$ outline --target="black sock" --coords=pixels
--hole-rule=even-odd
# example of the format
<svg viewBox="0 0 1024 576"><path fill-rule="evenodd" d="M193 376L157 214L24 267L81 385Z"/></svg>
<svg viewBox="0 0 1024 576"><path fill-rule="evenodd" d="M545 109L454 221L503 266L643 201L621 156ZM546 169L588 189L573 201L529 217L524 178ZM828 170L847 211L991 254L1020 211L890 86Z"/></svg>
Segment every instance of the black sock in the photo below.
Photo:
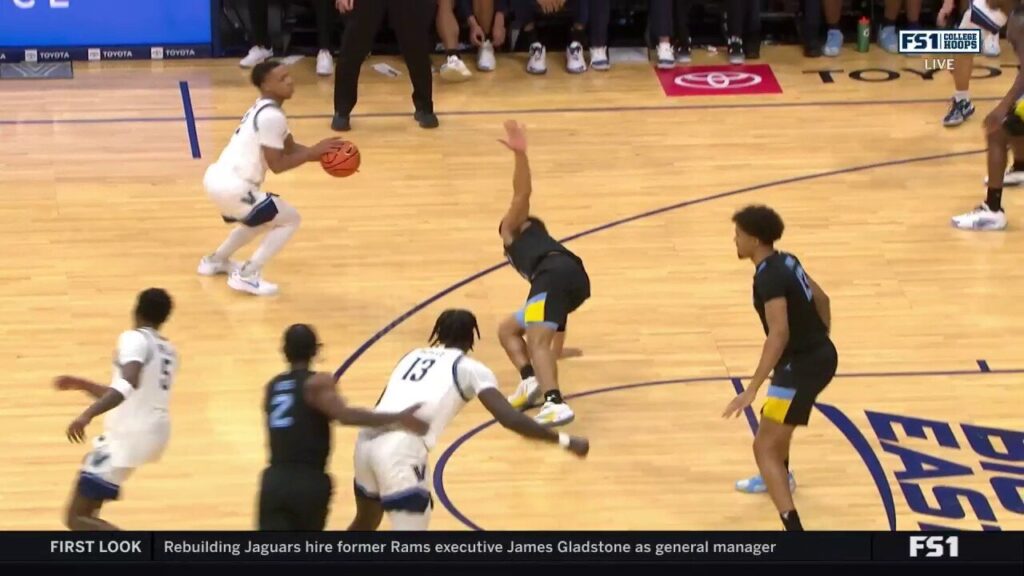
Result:
<svg viewBox="0 0 1024 576"><path fill-rule="evenodd" d="M563 403L563 399L559 390L551 390L544 394L545 402L551 402L557 404Z"/></svg>
<svg viewBox="0 0 1024 576"><path fill-rule="evenodd" d="M895 20L884 19L883 26L883 27L887 27L892 26L893 28L896 24Z"/></svg>
<svg viewBox="0 0 1024 576"><path fill-rule="evenodd" d="M523 367L520 370L521 379L524 380L531 377L534 377L535 375L534 369L531 364L528 364Z"/></svg>
<svg viewBox="0 0 1024 576"><path fill-rule="evenodd" d="M446 48L445 53L446 58L449 57L454 56L458 56L458 50L456 49L447 49Z"/></svg>
<svg viewBox="0 0 1024 576"><path fill-rule="evenodd" d="M586 30L578 28L573 26L571 33L571 42L579 42L581 45L585 43L586 39Z"/></svg>
<svg viewBox="0 0 1024 576"><path fill-rule="evenodd" d="M989 187L987 193L985 204L989 207L990 210L997 212L1002 210L1001 206L1002 188L995 188Z"/></svg>
<svg viewBox="0 0 1024 576"><path fill-rule="evenodd" d="M780 514L780 516L786 531L804 531L797 511L794 509L787 512Z"/></svg>
<svg viewBox="0 0 1024 576"><path fill-rule="evenodd" d="M1024 161L1015 159L1012 166L1012 171L1016 172L1017 171L1024 171Z"/></svg>

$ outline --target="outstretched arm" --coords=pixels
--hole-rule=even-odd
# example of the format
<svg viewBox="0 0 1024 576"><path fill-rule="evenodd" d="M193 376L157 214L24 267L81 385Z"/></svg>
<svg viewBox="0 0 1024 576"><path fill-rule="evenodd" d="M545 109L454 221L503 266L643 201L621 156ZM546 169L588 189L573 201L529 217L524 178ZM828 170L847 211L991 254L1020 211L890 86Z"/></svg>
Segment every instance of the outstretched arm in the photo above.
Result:
<svg viewBox="0 0 1024 576"><path fill-rule="evenodd" d="M380 413L364 409L347 406L343 398L337 393L335 380L331 374L319 372L309 377L304 386L304 398L309 405L344 425L360 427L382 427L397 423L417 434L425 434L428 426L412 414L420 407L419 403L399 413Z"/></svg>
<svg viewBox="0 0 1024 576"><path fill-rule="evenodd" d="M83 391L94 399L102 397L108 389L108 386L103 385L78 377L66 375L55 377L54 384L55 388L62 391L75 390Z"/></svg>
<svg viewBox="0 0 1024 576"><path fill-rule="evenodd" d="M513 197L509 208L501 222L500 233L506 243L510 243L518 231L526 221L530 212L530 198L532 191L532 183L529 163L526 151L527 145L524 126L513 120L509 120L504 124L508 139L498 140L514 153L515 161L513 180Z"/></svg>
<svg viewBox="0 0 1024 576"><path fill-rule="evenodd" d="M559 443L568 450L579 456L586 456L589 450L589 443L587 439L568 435L564 438L561 434L542 426L532 419L512 407L504 396L495 388L488 388L479 392L478 396L481 402L502 426L524 437L535 439L551 443Z"/></svg>

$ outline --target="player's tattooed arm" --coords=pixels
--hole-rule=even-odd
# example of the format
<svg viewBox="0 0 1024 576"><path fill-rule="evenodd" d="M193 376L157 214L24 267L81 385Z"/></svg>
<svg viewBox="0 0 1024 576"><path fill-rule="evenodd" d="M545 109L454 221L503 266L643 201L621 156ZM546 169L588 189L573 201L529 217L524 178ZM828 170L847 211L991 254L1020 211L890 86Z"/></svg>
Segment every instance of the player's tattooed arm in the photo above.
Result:
<svg viewBox="0 0 1024 576"><path fill-rule="evenodd" d="M516 234L529 217L530 207L530 199L532 192L532 179L527 152L527 144L524 126L513 120L505 122L506 139L498 140L514 153L515 161L513 180L513 196L509 209L501 221L500 234L506 243L510 243Z"/></svg>
<svg viewBox="0 0 1024 576"><path fill-rule="evenodd" d="M422 406L418 404L397 413L381 413L348 406L336 389L336 381L330 373L317 372L306 381L304 388L304 398L309 405L344 425L360 427L382 427L397 424L416 434L425 434L428 428L427 424L415 417L414 412Z"/></svg>

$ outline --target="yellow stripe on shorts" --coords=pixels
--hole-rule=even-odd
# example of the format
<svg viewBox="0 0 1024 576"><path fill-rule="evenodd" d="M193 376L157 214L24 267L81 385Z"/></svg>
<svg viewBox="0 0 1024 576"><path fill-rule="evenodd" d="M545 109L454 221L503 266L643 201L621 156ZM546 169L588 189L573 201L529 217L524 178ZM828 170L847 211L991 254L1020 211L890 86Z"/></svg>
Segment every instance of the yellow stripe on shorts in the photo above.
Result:
<svg viewBox="0 0 1024 576"><path fill-rule="evenodd" d="M768 397L762 409L762 416L779 423L785 423L785 419L792 401L788 399Z"/></svg>
<svg viewBox="0 0 1024 576"><path fill-rule="evenodd" d="M545 318L545 299L541 299L536 301L530 302L526 305L524 313L524 322L528 324L536 322L544 322Z"/></svg>

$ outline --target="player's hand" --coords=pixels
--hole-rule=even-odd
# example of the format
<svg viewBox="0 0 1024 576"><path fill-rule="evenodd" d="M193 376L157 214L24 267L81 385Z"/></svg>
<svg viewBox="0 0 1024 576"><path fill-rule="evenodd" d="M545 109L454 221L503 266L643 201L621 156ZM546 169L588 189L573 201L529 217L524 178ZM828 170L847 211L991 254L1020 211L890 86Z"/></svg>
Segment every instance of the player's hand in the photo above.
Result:
<svg viewBox="0 0 1024 576"><path fill-rule="evenodd" d="M506 38L506 28L504 18L496 15L492 29L492 42L493 46L499 46L503 45Z"/></svg>
<svg viewBox="0 0 1024 576"><path fill-rule="evenodd" d="M728 405L723 413L723 418L737 417L748 407L753 403L756 395L752 393L750 387L742 393L736 396Z"/></svg>
<svg viewBox="0 0 1024 576"><path fill-rule="evenodd" d="M478 24L471 24L469 34L469 38L472 44L473 45L478 47L481 46L486 39L486 34L482 27Z"/></svg>
<svg viewBox="0 0 1024 576"><path fill-rule="evenodd" d="M72 376L62 375L55 378L53 382L54 387L58 390L64 391L75 390L81 390L84 381L82 379Z"/></svg>
<svg viewBox="0 0 1024 576"><path fill-rule="evenodd" d="M429 428L428 423L415 416L415 412L423 405L420 402L399 413L399 422L403 427L417 435L425 435Z"/></svg>
<svg viewBox="0 0 1024 576"><path fill-rule="evenodd" d="M938 26L943 27L947 25L950 14L951 15L953 8L951 4L948 8L944 5L938 13L937 18L937 22Z"/></svg>
<svg viewBox="0 0 1024 576"><path fill-rule="evenodd" d="M74 443L79 443L83 442L86 436L85 429L91 421L91 418L84 415L79 415L68 427L66 433L68 440Z"/></svg>
<svg viewBox="0 0 1024 576"><path fill-rule="evenodd" d="M590 446L588 438L573 436L570 439L569 445L567 449L578 457L584 458L588 455Z"/></svg>
<svg viewBox="0 0 1024 576"><path fill-rule="evenodd" d="M507 137L504 140L500 139L498 140L509 149L515 152L525 152L527 148L527 143L526 139L525 126L520 124L514 120L509 120L504 123Z"/></svg>
<svg viewBox="0 0 1024 576"><path fill-rule="evenodd" d="M353 10L355 0L336 0L335 3L337 9L342 13L349 12ZM368 1L374 1L370 0Z"/></svg>
<svg viewBox="0 0 1024 576"><path fill-rule="evenodd" d="M311 147L311 154L315 159L319 159L324 154L332 149L341 145L346 141L339 137L332 137L323 140Z"/></svg>

